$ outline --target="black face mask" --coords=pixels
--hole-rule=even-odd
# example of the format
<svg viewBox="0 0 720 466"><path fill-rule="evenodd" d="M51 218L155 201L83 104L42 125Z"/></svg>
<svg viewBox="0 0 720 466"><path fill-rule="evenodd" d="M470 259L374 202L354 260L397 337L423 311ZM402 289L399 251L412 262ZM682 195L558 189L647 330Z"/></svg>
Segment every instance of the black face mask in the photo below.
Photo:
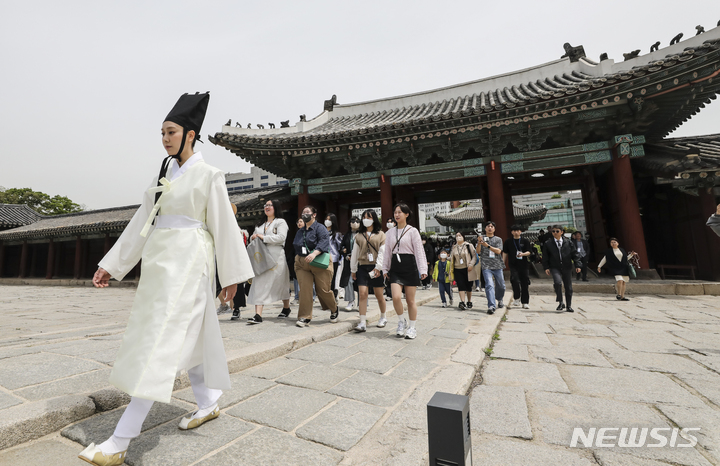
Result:
<svg viewBox="0 0 720 466"><path fill-rule="evenodd" d="M302 216L301 217L306 224L312 220L312 214L302 214Z"/></svg>

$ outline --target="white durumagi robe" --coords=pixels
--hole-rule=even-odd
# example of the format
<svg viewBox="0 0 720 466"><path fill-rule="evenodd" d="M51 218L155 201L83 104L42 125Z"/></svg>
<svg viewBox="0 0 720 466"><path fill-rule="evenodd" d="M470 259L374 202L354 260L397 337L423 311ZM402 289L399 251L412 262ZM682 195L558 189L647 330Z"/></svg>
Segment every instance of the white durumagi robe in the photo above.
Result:
<svg viewBox="0 0 720 466"><path fill-rule="evenodd" d="M228 199L223 172L204 163L200 153L196 153L180 167L174 159L168 174L157 189L157 178L145 193L142 204L114 246L98 264L119 281L142 259L141 276L126 331L110 376L111 384L133 396L163 402L170 402L176 372L204 363L205 384L211 388L230 389L230 380L218 321L214 307L215 287L215 258L222 288L254 277L252 268ZM153 227L148 223L158 207L160 212ZM164 192L154 207L155 194L159 190Z"/></svg>
<svg viewBox="0 0 720 466"><path fill-rule="evenodd" d="M255 228L254 234L263 234L263 240L277 265L273 268L254 278L247 300L248 305L268 305L277 301L290 299L289 282L289 275L284 248L289 228L285 220L276 218L272 222L264 224ZM257 238L253 241L262 241Z"/></svg>

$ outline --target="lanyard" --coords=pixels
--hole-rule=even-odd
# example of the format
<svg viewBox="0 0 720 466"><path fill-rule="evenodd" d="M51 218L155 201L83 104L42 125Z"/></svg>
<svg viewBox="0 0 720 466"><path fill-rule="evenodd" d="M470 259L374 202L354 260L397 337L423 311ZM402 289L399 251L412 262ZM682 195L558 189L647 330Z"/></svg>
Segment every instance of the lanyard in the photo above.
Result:
<svg viewBox="0 0 720 466"><path fill-rule="evenodd" d="M267 230L272 223L273 222L266 222L264 226L264 233L262 234L266 235L267 234ZM274 220L273 221L274 223Z"/></svg>
<svg viewBox="0 0 720 466"><path fill-rule="evenodd" d="M514 239L513 239L516 249L517 252L522 252L521 241L521 239L516 240Z"/></svg>
<svg viewBox="0 0 720 466"><path fill-rule="evenodd" d="M394 249L398 251L399 254L399 250L400 242L404 236L412 227L411 226L407 226L403 229L403 233L398 237L398 231L396 226L396 244Z"/></svg>

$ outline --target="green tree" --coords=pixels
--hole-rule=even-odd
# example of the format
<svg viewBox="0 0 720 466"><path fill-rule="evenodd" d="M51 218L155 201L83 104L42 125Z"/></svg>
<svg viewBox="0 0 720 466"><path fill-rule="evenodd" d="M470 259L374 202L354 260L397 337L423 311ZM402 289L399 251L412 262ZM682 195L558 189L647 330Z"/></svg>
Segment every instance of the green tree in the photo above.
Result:
<svg viewBox="0 0 720 466"><path fill-rule="evenodd" d="M75 203L68 198L63 196L56 195L52 197L46 193L33 191L31 188L11 188L0 191L0 203L9 204L25 204L37 212L44 215L54 215L84 211L83 207Z"/></svg>
<svg viewBox="0 0 720 466"><path fill-rule="evenodd" d="M551 197L551 199L555 199L563 197L559 194L553 194Z"/></svg>

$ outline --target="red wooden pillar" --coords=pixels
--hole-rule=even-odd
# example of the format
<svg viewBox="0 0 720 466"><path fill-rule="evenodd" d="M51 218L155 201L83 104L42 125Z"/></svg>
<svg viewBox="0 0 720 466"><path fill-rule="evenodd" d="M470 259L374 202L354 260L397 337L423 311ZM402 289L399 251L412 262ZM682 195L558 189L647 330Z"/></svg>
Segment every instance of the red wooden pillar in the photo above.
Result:
<svg viewBox="0 0 720 466"><path fill-rule="evenodd" d="M495 234L504 240L509 237L509 233L508 229L505 200L502 177L500 170L500 164L493 161L487 168L489 207L489 215L486 214L486 221L491 221L495 222L496 228Z"/></svg>
<svg viewBox="0 0 720 466"><path fill-rule="evenodd" d="M351 217L351 211L349 205L340 205L337 213L339 226L341 232L345 232L349 229L348 224Z"/></svg>
<svg viewBox="0 0 720 466"><path fill-rule="evenodd" d="M105 234L104 243L104 254L107 254L111 248L111 243L110 234L108 233Z"/></svg>
<svg viewBox="0 0 720 466"><path fill-rule="evenodd" d="M310 197L308 193L305 191L307 191L307 187L302 187L304 188L304 192L298 194L298 216L300 217L304 208L305 207L311 204L310 201Z"/></svg>
<svg viewBox="0 0 720 466"><path fill-rule="evenodd" d="M50 238L48 245L48 253L46 270L46 274L45 279L52 279L53 275L54 265L54 243L53 238Z"/></svg>
<svg viewBox="0 0 720 466"><path fill-rule="evenodd" d="M629 156L620 156L619 152L616 148L613 152L613 177L615 182L617 203L617 208L621 223L619 226L623 231L623 236L625 239L624 249L638 253L640 262L640 267L644 269L649 269L649 264L644 234Z"/></svg>
<svg viewBox="0 0 720 466"><path fill-rule="evenodd" d="M391 179L389 175L381 175L380 183L381 213L382 218L381 221L384 231L388 231L386 226L388 219L393 218L393 201Z"/></svg>
<svg viewBox="0 0 720 466"><path fill-rule="evenodd" d="M710 269L708 278L712 280L720 280L720 238L709 227L705 226L707 219L716 212L717 206L715 198L710 189L699 188L700 207L700 211L702 226L701 230L704 234L707 246L707 251L710 257L708 263Z"/></svg>
<svg viewBox="0 0 720 466"><path fill-rule="evenodd" d="M515 224L514 210L511 191L509 186L504 186L504 195L505 209L506 225L508 229L508 236L502 239L506 239L511 236L509 230L512 225Z"/></svg>
<svg viewBox="0 0 720 466"><path fill-rule="evenodd" d="M82 252L83 247L82 246L83 243L79 234L76 238L75 252L74 271L73 275L74 279L79 279L81 270Z"/></svg>
<svg viewBox="0 0 720 466"><path fill-rule="evenodd" d="M28 248L27 240L24 240L22 244L20 262L19 274L19 278L25 278L27 275Z"/></svg>

